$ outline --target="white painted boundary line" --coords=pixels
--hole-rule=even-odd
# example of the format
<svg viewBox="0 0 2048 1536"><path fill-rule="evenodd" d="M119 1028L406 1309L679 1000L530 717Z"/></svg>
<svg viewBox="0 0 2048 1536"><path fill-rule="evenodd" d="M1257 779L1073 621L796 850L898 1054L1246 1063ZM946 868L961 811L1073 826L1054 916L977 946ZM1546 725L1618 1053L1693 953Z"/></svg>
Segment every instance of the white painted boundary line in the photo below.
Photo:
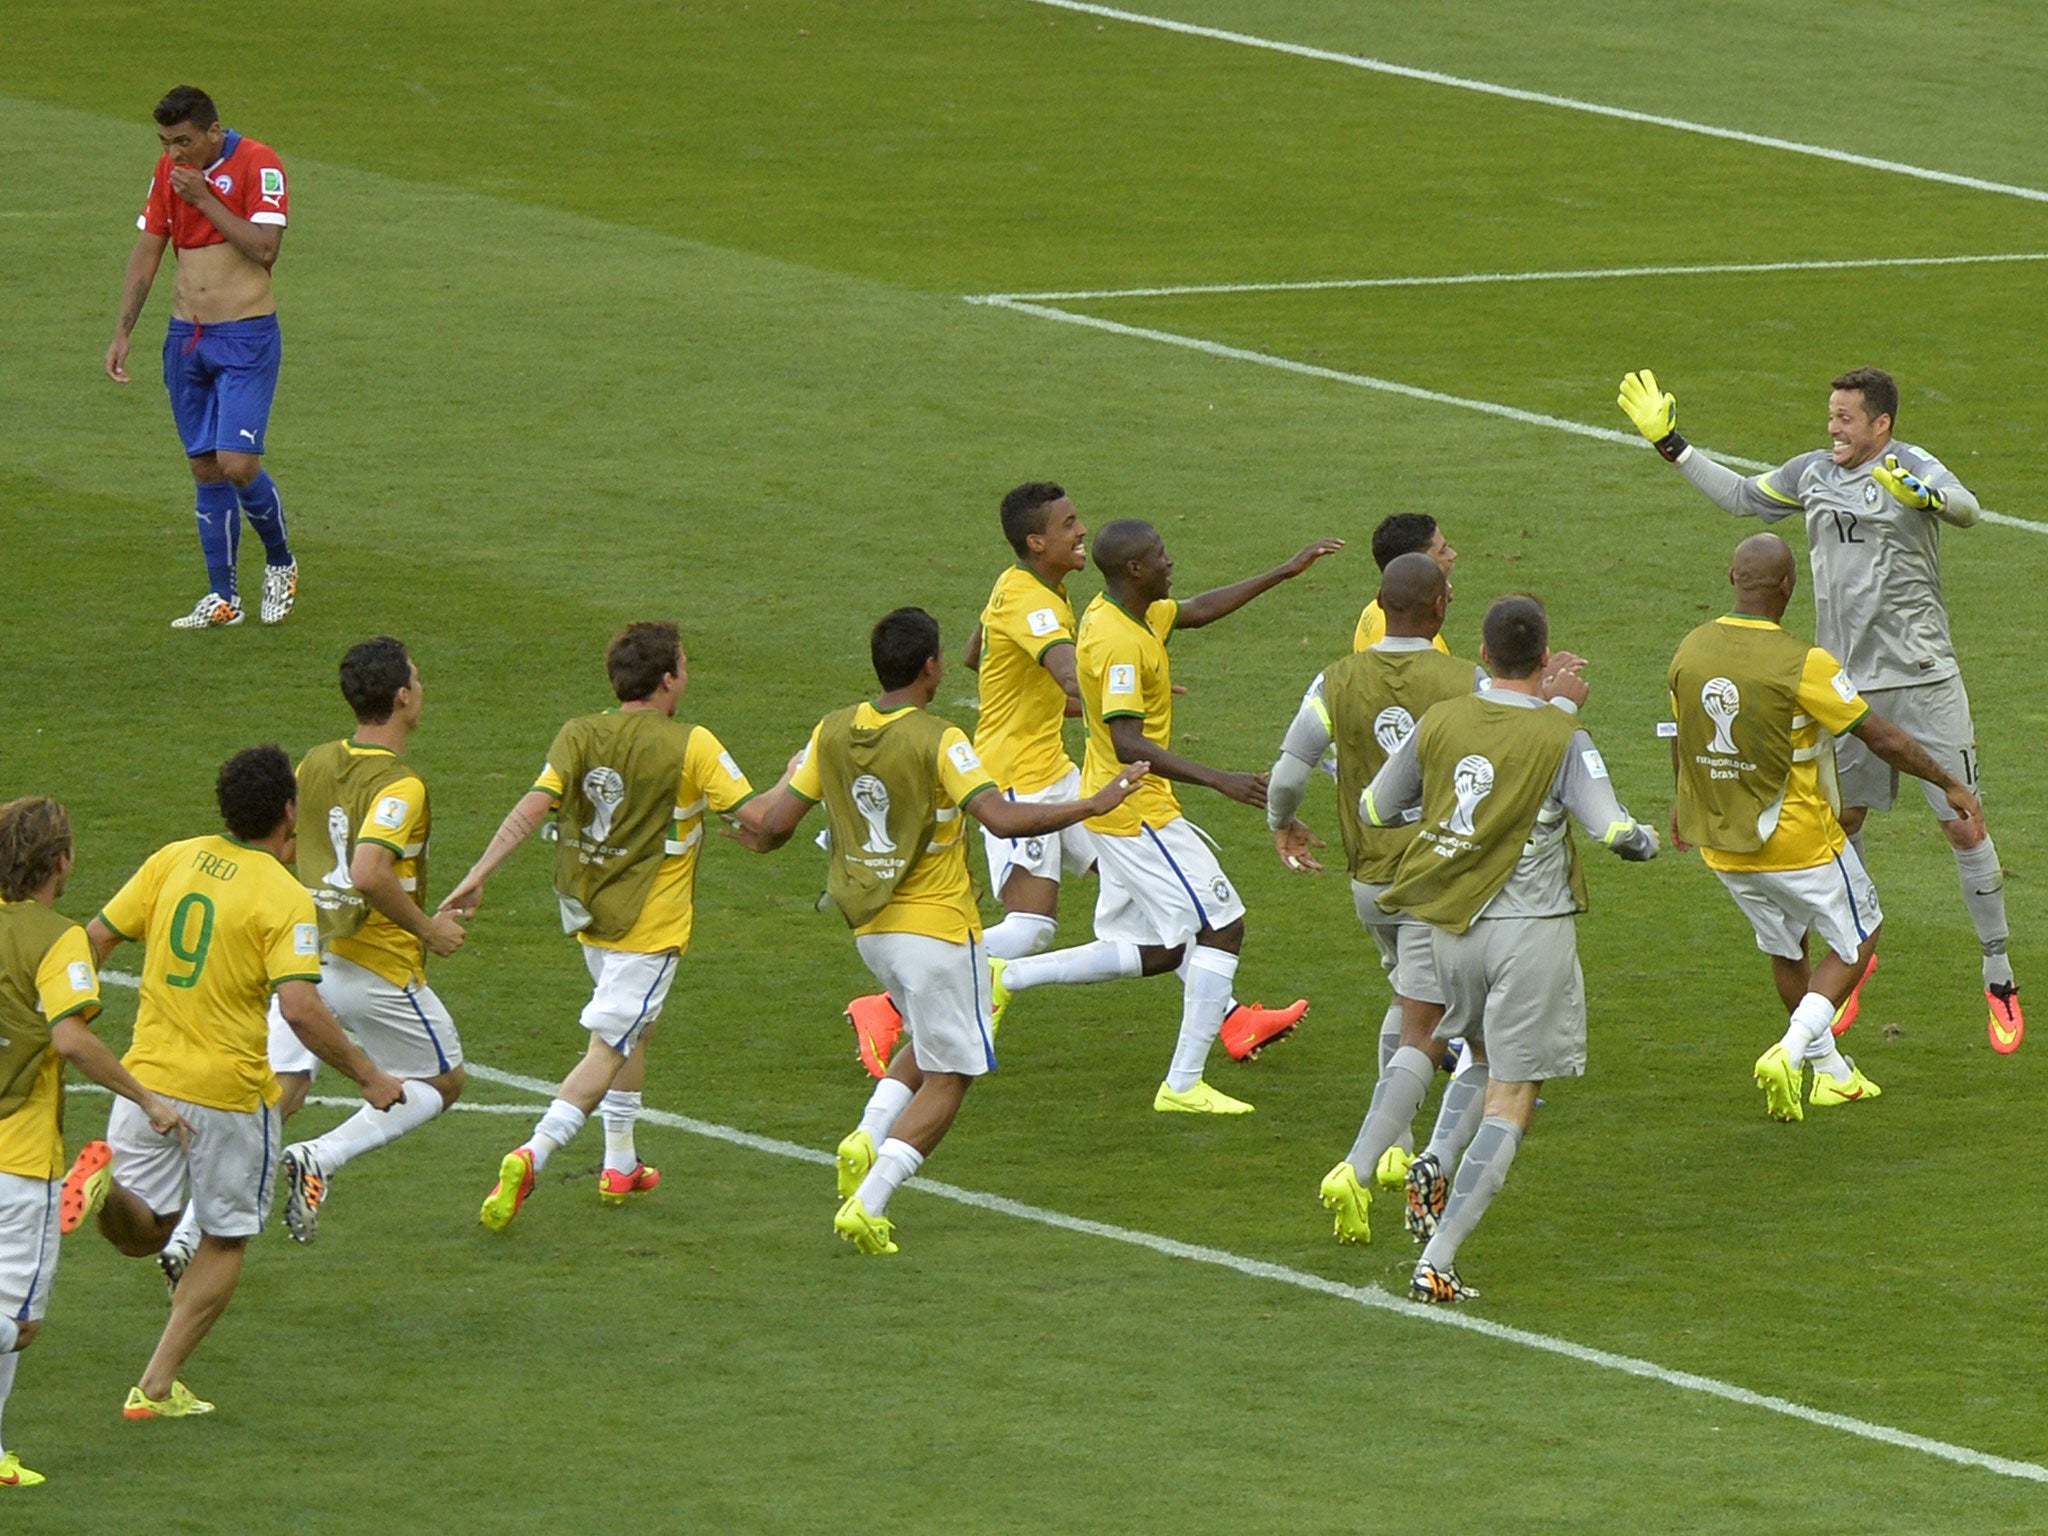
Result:
<svg viewBox="0 0 2048 1536"><path fill-rule="evenodd" d="M1022 300L1048 303L1164 297L1442 287L1605 280L1648 277L1749 274L2048 262L2048 252L1910 257L1673 265L1520 272L1491 272L1445 275L1141 287L1114 289L968 295L969 303L992 304Z"/></svg>
<svg viewBox="0 0 2048 1536"><path fill-rule="evenodd" d="M1365 71L1382 75L1782 151L1883 172L2039 202L2048 202L2048 190L1996 181L1852 153L1848 151L1657 114L1647 113L1550 93L1528 90L1354 55L1075 0L1027 0L1032 4Z"/></svg>
<svg viewBox="0 0 2048 1536"><path fill-rule="evenodd" d="M1250 363L1304 376L1405 397L1427 403L1452 407L1645 451L1651 447L1639 434L1591 425L1504 404L1458 396L1392 380L1338 370L1177 333L1132 325L1000 295L971 296L968 301L1052 321L1100 330L1114 335L1159 342L1227 360ZM1986 509L1979 512L1982 521L2048 535L2048 522L2016 517ZM1759 473L1777 467L1772 463L1704 450L1725 466Z"/></svg>

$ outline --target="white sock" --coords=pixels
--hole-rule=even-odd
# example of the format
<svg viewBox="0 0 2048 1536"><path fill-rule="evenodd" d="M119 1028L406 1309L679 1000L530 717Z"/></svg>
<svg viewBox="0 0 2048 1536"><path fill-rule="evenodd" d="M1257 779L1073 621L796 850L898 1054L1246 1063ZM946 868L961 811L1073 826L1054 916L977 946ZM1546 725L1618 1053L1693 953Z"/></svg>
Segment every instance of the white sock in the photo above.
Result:
<svg viewBox="0 0 2048 1536"><path fill-rule="evenodd" d="M405 1080L403 1099L386 1112L365 1106L348 1119L307 1144L323 1173L330 1175L357 1157L382 1147L440 1115L445 1106L441 1093L424 1080Z"/></svg>
<svg viewBox="0 0 2048 1536"><path fill-rule="evenodd" d="M620 1173L631 1173L639 1164L635 1141L635 1124L642 1110L642 1094L613 1089L607 1092L600 1102L599 1112L604 1128L606 1146L604 1164L606 1169Z"/></svg>
<svg viewBox="0 0 2048 1536"><path fill-rule="evenodd" d="M1788 1028L1781 1041L1794 1064L1810 1058L1822 1041L1828 1042L1828 1049L1833 1050L1831 1026L1837 1007L1822 994L1809 990L1792 1013Z"/></svg>
<svg viewBox="0 0 2048 1536"><path fill-rule="evenodd" d="M1140 976L1143 964L1137 945L1123 941L1101 940L1008 961L1004 975L1005 989L1013 994L1041 985L1091 983Z"/></svg>
<svg viewBox="0 0 2048 1536"><path fill-rule="evenodd" d="M201 1237L195 1203L188 1201L171 1236L166 1242L165 1251L177 1250L188 1256L195 1252Z"/></svg>
<svg viewBox="0 0 2048 1536"><path fill-rule="evenodd" d="M20 1357L19 1352L10 1352L0 1355L0 1420L4 1420L4 1411L7 1400L11 1393ZM4 1440L0 1440L0 1456L5 1456Z"/></svg>
<svg viewBox="0 0 2048 1536"><path fill-rule="evenodd" d="M551 1102L524 1148L531 1153L536 1171L542 1169L553 1152L573 1139L587 1121L587 1114L559 1097Z"/></svg>
<svg viewBox="0 0 2048 1536"><path fill-rule="evenodd" d="M915 1174L925 1158L909 1142L890 1138L881 1143L873 1166L855 1194L871 1215L881 1216L897 1188Z"/></svg>
<svg viewBox="0 0 2048 1536"><path fill-rule="evenodd" d="M876 1083L857 1129L867 1133L873 1145L879 1149L888 1138L893 1126L913 1096L913 1090L897 1079L885 1077Z"/></svg>
<svg viewBox="0 0 2048 1536"><path fill-rule="evenodd" d="M1231 987L1240 957L1224 950L1190 945L1191 954L1184 963L1184 997L1182 1022L1166 1080L1169 1089L1182 1093L1201 1080L1210 1049L1231 1006Z"/></svg>
<svg viewBox="0 0 2048 1536"><path fill-rule="evenodd" d="M983 946L989 955L1007 961L1036 954L1050 948L1058 926L1056 919L1038 914L1018 912L1008 914L1002 922L984 931Z"/></svg>

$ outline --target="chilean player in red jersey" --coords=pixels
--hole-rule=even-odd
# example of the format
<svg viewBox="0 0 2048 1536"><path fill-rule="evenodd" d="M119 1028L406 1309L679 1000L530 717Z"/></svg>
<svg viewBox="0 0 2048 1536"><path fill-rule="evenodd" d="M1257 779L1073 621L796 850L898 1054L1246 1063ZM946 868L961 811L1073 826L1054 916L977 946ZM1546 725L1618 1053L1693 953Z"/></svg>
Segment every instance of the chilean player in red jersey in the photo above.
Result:
<svg viewBox="0 0 2048 1536"><path fill-rule="evenodd" d="M209 575L209 593L172 628L205 629L241 624L244 616L237 589L236 562L243 513L262 540L267 554L259 615L265 624L279 623L292 611L299 571L289 546L281 497L261 458L282 353L271 275L288 218L284 167L272 149L222 126L212 99L197 87L179 86L162 98L153 113L163 149L138 226L141 232L128 260L117 327L104 359L109 378L125 385L131 332L144 307L167 242L175 252L177 281L162 363L173 414L195 480L198 536Z"/></svg>

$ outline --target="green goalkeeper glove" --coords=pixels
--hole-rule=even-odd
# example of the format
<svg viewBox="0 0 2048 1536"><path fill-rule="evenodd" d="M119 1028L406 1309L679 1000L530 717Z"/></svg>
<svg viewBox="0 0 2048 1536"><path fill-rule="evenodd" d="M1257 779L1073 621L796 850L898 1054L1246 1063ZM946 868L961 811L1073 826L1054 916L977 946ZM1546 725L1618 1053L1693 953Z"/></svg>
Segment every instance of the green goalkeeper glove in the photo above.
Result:
<svg viewBox="0 0 2048 1536"><path fill-rule="evenodd" d="M1621 383L1617 403L1639 431L1667 461L1676 462L1690 445L1675 430L1676 410L1675 399L1671 394L1661 391L1652 372L1645 370L1627 374Z"/></svg>
<svg viewBox="0 0 2048 1536"><path fill-rule="evenodd" d="M1871 470L1872 478L1889 494L1909 507L1939 513L1945 508L1945 498L1941 492L1927 485L1911 472L1903 468L1896 454L1888 454L1881 463Z"/></svg>

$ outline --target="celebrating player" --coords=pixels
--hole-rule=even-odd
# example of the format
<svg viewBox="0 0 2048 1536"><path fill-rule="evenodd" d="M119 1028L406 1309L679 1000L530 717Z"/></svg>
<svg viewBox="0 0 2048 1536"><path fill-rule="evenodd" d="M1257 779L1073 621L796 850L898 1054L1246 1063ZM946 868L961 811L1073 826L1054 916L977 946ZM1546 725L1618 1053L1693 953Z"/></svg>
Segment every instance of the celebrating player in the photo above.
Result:
<svg viewBox="0 0 2048 1536"><path fill-rule="evenodd" d="M1146 765L1139 763L1113 776L1084 799L1030 804L1001 794L963 731L927 711L943 676L939 624L922 609L903 608L886 615L871 632L871 655L881 695L823 718L782 782L739 812L740 840L763 852L783 846L812 805L825 803L831 853L827 891L854 931L861 959L887 990L909 1033L911 1049L896 1051L858 1126L838 1146L840 1205L833 1228L865 1255L898 1252L886 1210L894 1191L915 1173L947 1133L973 1080L996 1067L989 962L964 854L962 811L999 838L1039 838L1112 810L1134 791Z"/></svg>
<svg viewBox="0 0 2048 1536"><path fill-rule="evenodd" d="M1447 602L1451 590L1450 581L1458 556L1457 550L1448 544L1434 518L1424 513L1395 513L1383 519L1373 531L1370 548L1377 567L1384 573L1395 559L1412 552L1427 555L1443 573ZM1379 643L1388 634L1387 619L1380 599L1376 596L1362 611L1353 636L1353 650L1360 653ZM1432 643L1437 651L1448 655L1448 646L1439 632Z"/></svg>
<svg viewBox="0 0 2048 1536"><path fill-rule="evenodd" d="M687 663L674 622L628 623L610 641L605 662L619 709L570 720L557 734L537 782L509 812L482 856L440 905L441 913L473 914L487 878L552 814L559 830L554 879L565 930L576 932L594 988L579 1020L589 1037L585 1056L563 1081L529 1139L501 1159L498 1182L483 1203L479 1218L488 1229L502 1232L517 1215L550 1156L578 1133L594 1109L602 1115L607 1145L597 1190L601 1202L616 1205L658 1186L660 1174L639 1159L634 1138L645 1079L647 1043L692 935L695 879L706 810L725 815L753 797L752 785L710 730L673 718L688 681Z"/></svg>
<svg viewBox="0 0 2048 1536"><path fill-rule="evenodd" d="M1790 547L1775 534L1759 533L1738 545L1729 573L1734 611L1691 631L1676 653L1669 674L1677 789L1671 824L1675 848L1697 847L1750 921L1792 1020L1783 1038L1758 1059L1754 1073L1774 1119L1801 1120L1803 1068L1814 1065L1810 1104L1821 1108L1879 1096L1880 1090L1838 1049L1831 1025L1876 952L1882 912L1856 849L1848 845L1827 795L1833 739L1852 735L1881 761L1937 787L1961 824L1981 826L1981 808L1970 791L1897 726L1871 711L1834 655L1787 634L1779 625L1797 583ZM1808 932L1818 933L1827 950L1816 967L1808 961Z"/></svg>
<svg viewBox="0 0 2048 1536"><path fill-rule="evenodd" d="M1584 881L1566 817L1625 860L1649 860L1659 851L1656 835L1618 804L1599 750L1569 714L1546 706L1542 697L1549 652L1547 614L1533 597L1498 598L1485 615L1481 658L1492 678L1489 689L1436 704L1389 757L1365 791L1360 806L1372 827L1391 827L1419 811L1419 825L1378 905L1430 923L1433 957L1447 1006L1441 1032L1482 1040L1491 1067L1482 1119L1446 1198L1426 1156L1409 1168L1410 1201L1438 1220L1411 1279L1410 1296L1428 1302L1459 1302L1476 1295L1457 1275L1456 1253L1500 1189L1533 1116L1543 1081L1584 1072L1586 1048L1585 992L1576 953L1575 915L1588 909ZM1572 679L1571 696L1582 702L1584 685Z"/></svg>
<svg viewBox="0 0 2048 1536"><path fill-rule="evenodd" d="M144 308L167 242L175 251L177 270L172 317L163 352L164 375L176 425L196 484L197 527L210 588L190 612L172 622L175 629L219 628L243 623L236 571L241 516L245 513L266 548L260 615L263 624L278 624L292 611L299 570L288 541L282 499L261 461L281 357L281 342L271 276L287 223L288 197L283 165L271 148L222 126L210 96L193 86L179 86L164 96L153 111L164 152L157 165L127 265L117 325L104 359L108 377L125 385L131 333Z"/></svg>
<svg viewBox="0 0 2048 1536"><path fill-rule="evenodd" d="M1119 519L1098 532L1093 555L1106 587L1090 604L1079 628L1076 662L1088 732L1082 788L1091 792L1115 779L1122 764L1149 761L1152 772L1130 800L1086 825L1097 851L1100 886L1092 943L998 964L998 1000L1042 984L1104 981L1177 970L1183 979L1184 1005L1178 1041L1153 1106L1157 1111L1241 1114L1253 1106L1210 1087L1202 1077L1208 1052L1227 1022L1248 1033L1225 1040L1233 1055L1245 1055L1294 1025L1308 1006L1304 1000L1285 1010L1241 1010L1231 993L1245 931L1243 905L1202 833L1185 818L1168 780L1202 785L1252 807L1266 804L1267 776L1219 771L1172 752L1172 682L1165 641L1173 632L1212 624L1344 546L1342 540L1318 540L1275 569L1178 604L1169 597L1174 564L1151 523Z"/></svg>
<svg viewBox="0 0 2048 1536"><path fill-rule="evenodd" d="M64 807L50 798L26 798L0 806L0 1414L12 1392L19 1359L41 1330L58 1259L60 1190L63 1174L63 1064L68 1061L89 1078L137 1105L154 1130L168 1136L189 1130L176 1109L141 1085L89 1028L100 1009L98 976L84 928L53 910L73 868L72 833ZM0 1446L0 1488L33 1486L47 1480Z"/></svg>
<svg viewBox="0 0 2048 1536"><path fill-rule="evenodd" d="M96 1212L101 1233L128 1257L152 1257L162 1250L189 1192L203 1233L173 1299L170 1321L122 1411L133 1420L212 1412L179 1378L180 1370L228 1305L241 1271L246 1243L261 1230L271 1202L279 1149L278 1086L266 1056L266 999L275 990L284 1017L315 1055L355 1081L371 1108L382 1110L403 1099L403 1086L348 1040L318 994L318 932L314 903L283 865L294 831L296 781L283 750L266 745L239 752L220 769L215 793L226 832L172 843L152 855L87 927L96 958L137 937L145 946L138 1015L124 1066L191 1125L190 1137L126 1097L115 1102L105 1140L84 1147L65 1181L60 1226L68 1232Z"/></svg>
<svg viewBox="0 0 2048 1536"><path fill-rule="evenodd" d="M1828 404L1829 448L1809 451L1766 473L1745 478L1708 458L1675 431L1676 405L1648 370L1625 377L1618 402L1642 434L1705 495L1728 512L1772 522L1803 511L1809 539L1818 644L1842 660L1851 680L1873 709L1895 722L1947 771L1976 793L1979 766L1970 707L1951 639L1938 561L1940 523L1971 527L1980 510L1976 497L1934 456L1892 437L1899 390L1887 372L1863 366L1834 379ZM1954 852L1964 902L1979 937L1990 1043L2001 1054L2018 1049L2025 1024L2009 957L2003 871L1983 820L1962 816L1937 782L1925 779L1922 790ZM1860 741L1842 743L1839 765L1842 827L1857 850L1868 809L1889 810L1896 800L1899 770Z"/></svg>

